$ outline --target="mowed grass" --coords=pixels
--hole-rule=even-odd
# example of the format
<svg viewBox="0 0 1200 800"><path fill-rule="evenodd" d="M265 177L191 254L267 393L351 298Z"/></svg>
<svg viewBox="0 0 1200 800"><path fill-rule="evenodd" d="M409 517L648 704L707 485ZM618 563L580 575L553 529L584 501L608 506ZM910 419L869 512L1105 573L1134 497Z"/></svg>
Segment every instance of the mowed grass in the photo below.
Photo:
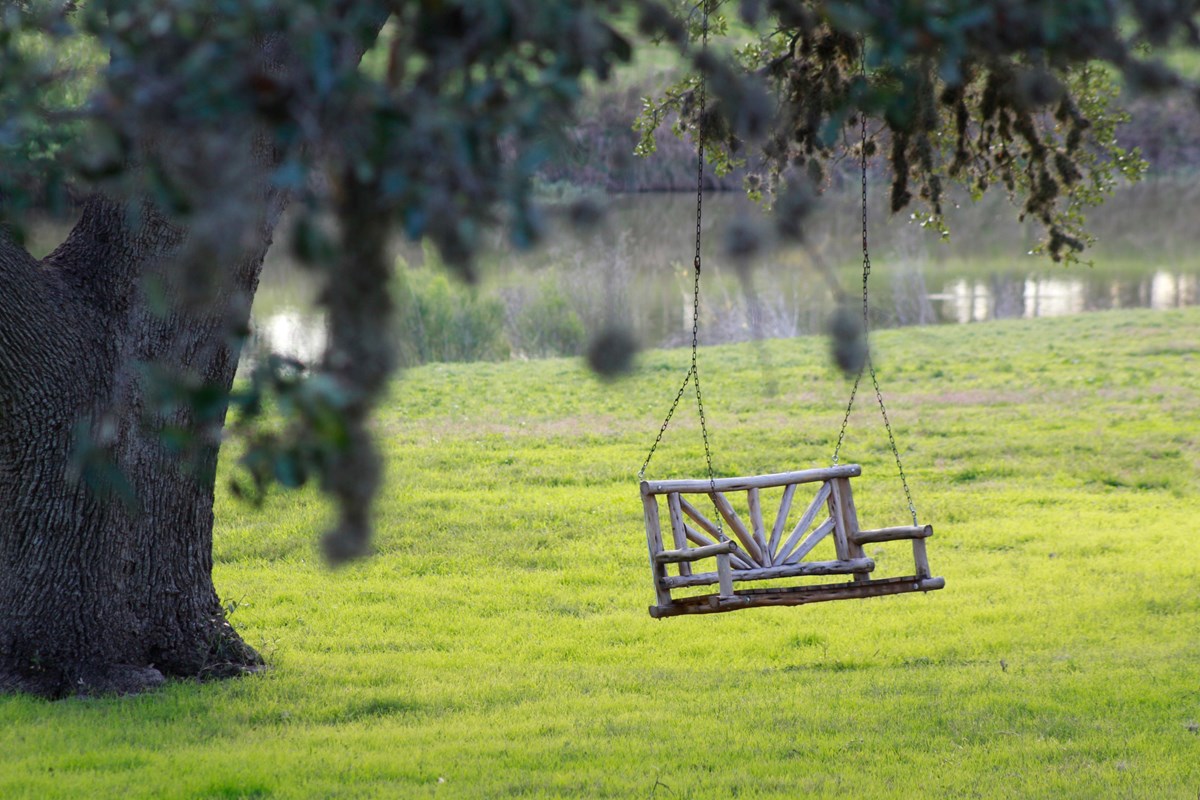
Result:
<svg viewBox="0 0 1200 800"><path fill-rule="evenodd" d="M139 698L50 702L0 698L0 798L614 797L631 798L830 797L1197 798L1200 779L1200 309L885 331L875 337L879 371L921 518L935 525L929 558L948 588L935 593L656 621L645 614L652 599L635 474L688 361L686 350L645 353L633 378L601 384L572 361L436 366L412 370L395 387L376 424L389 469L374 560L332 573L323 567L313 545L328 511L314 493L276 494L260 512L221 496L215 557L217 583L239 628L274 667L264 675L218 684L181 683ZM718 473L728 475L823 465L829 461L848 385L828 367L822 339L708 348L700 355ZM855 500L866 527L905 523L905 508L871 390L863 388L842 459L864 465ZM703 474L695 410L682 409L651 469L655 477ZM903 546L869 546L884 572L905 572Z"/></svg>

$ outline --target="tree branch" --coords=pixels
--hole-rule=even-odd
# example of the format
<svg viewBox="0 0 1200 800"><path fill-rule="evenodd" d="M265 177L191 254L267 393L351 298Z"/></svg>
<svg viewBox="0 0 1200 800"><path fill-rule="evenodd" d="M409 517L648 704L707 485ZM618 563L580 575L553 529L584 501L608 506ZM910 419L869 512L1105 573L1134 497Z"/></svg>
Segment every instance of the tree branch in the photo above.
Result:
<svg viewBox="0 0 1200 800"><path fill-rule="evenodd" d="M184 233L146 203L142 207L135 225L118 202L96 194L85 202L81 217L63 242L42 261L42 267L59 275L64 287L98 313L110 320L123 318L137 290L142 270L148 262L166 259L184 238Z"/></svg>

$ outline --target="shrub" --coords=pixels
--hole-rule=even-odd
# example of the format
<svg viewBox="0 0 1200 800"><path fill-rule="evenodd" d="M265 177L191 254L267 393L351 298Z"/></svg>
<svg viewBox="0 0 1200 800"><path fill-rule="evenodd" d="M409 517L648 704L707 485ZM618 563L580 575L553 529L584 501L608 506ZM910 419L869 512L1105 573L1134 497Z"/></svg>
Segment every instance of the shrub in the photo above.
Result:
<svg viewBox="0 0 1200 800"><path fill-rule="evenodd" d="M437 263L431 263L430 252L427 248L426 255L427 266L411 269L403 259L399 259L392 289L396 306L394 334L397 338L400 363L407 366L433 362L503 360L511 356L511 348L505 333L505 308L499 298L483 296L472 287L451 281Z"/></svg>
<svg viewBox="0 0 1200 800"><path fill-rule="evenodd" d="M576 356L582 352L586 341L586 332L582 320L560 288L556 280L549 278L542 281L536 290L536 294L518 312L514 326L514 341L518 349L531 358L558 356Z"/></svg>

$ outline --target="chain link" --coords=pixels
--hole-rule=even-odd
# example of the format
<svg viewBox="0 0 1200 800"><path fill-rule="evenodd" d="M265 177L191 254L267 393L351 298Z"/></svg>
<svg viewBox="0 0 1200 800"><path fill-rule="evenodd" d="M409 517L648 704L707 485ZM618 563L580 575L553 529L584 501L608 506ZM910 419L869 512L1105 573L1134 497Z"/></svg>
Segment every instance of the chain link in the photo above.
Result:
<svg viewBox="0 0 1200 800"><path fill-rule="evenodd" d="M862 370L860 369L855 378L839 432L832 459L833 466L839 466L840 450L843 444L849 421L862 375Z"/></svg>
<svg viewBox="0 0 1200 800"><path fill-rule="evenodd" d="M711 451L711 446L703 400L698 361L698 338L700 311L700 280L702 269L701 255L704 167L704 127L706 111L706 80L702 73L698 80L697 167L696 185L697 189L692 321L691 360L689 368L638 474L639 480L643 480L646 471L664 435L690 381L693 381L704 448L707 473L714 505L718 539L722 542L727 541L723 529L722 518L716 506L715 474ZM709 0L702 0L703 16L702 47L707 48L709 22Z"/></svg>
<svg viewBox="0 0 1200 800"><path fill-rule="evenodd" d="M869 340L869 277L872 269L869 252L867 187L868 175L867 144L868 140L865 108L860 112L861 134L860 162L861 168L861 204L863 265L862 286L863 340ZM864 366L869 372L907 503L914 527L918 525L918 516L904 470L869 348ZM835 467L839 462L840 452L864 369L860 368L855 378L834 450L832 462ZM859 67L861 77L866 81L866 42L864 36L860 41Z"/></svg>
<svg viewBox="0 0 1200 800"><path fill-rule="evenodd" d="M697 127L698 134L696 232L694 267L692 361L691 369L694 382L698 413L701 429L711 495L716 508L715 475L712 460L710 441L703 401L698 363L698 333L701 263L702 219L705 148L704 137L705 129L707 82L705 76L701 73L699 85L699 115ZM709 0L703 0L702 48L707 49L709 22ZM721 515L717 512L718 540L726 541L721 523Z"/></svg>
<svg viewBox="0 0 1200 800"><path fill-rule="evenodd" d="M880 387L873 364L868 356L868 366L887 433L890 447L892 451L914 527L919 526L918 517L896 443L890 421L888 417Z"/></svg>
<svg viewBox="0 0 1200 800"><path fill-rule="evenodd" d="M652 445L638 473L638 481L644 480L645 473L658 446L661 442L677 407L694 373L689 369L675 397Z"/></svg>

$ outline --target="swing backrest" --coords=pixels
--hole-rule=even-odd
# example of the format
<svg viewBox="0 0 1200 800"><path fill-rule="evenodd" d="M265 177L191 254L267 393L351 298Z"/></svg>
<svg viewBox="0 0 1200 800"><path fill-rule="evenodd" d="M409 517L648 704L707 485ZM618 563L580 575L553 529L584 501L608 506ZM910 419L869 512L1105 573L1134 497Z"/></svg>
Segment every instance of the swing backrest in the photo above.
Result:
<svg viewBox="0 0 1200 800"><path fill-rule="evenodd" d="M757 571L796 565L826 536L832 535L838 561L848 562L834 568L846 572L873 568L864 564L862 549L853 539L859 529L849 479L862 473L858 464L747 477L706 480L643 481L641 485L651 560L665 550L660 515L660 497L665 497L672 542L676 550L716 545L722 529L708 517L719 514L724 532L740 546L731 559L734 570ZM782 487L784 492L770 530L765 525L760 490ZM795 525L788 525L799 488L815 483L816 491ZM740 517L728 495L742 492L746 495L749 523ZM694 501L696 495L708 495L718 514L700 507L708 504ZM691 575L691 563L682 560L679 574L684 577Z"/></svg>

